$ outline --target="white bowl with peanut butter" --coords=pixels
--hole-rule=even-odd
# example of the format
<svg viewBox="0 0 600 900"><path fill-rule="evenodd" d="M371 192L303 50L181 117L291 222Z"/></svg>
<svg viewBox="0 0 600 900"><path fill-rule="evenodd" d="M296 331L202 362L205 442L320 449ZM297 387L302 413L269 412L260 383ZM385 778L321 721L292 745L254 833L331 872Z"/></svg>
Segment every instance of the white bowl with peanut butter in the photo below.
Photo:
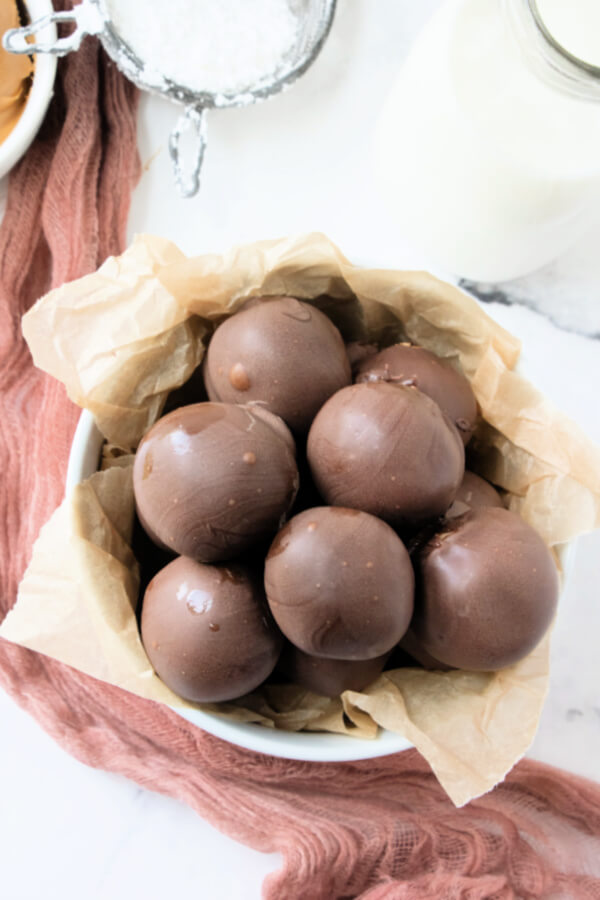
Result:
<svg viewBox="0 0 600 900"><path fill-rule="evenodd" d="M40 54L35 58L25 55L10 54L0 45L0 178L8 173L23 155L35 137L45 116L53 92L56 70L56 56ZM9 29L23 24L15 0L0 0L0 31L2 35ZM27 19L33 21L53 12L51 0L27 0L21 6L21 11L26 10ZM56 37L56 27L48 24L35 37L36 41L54 41Z"/></svg>

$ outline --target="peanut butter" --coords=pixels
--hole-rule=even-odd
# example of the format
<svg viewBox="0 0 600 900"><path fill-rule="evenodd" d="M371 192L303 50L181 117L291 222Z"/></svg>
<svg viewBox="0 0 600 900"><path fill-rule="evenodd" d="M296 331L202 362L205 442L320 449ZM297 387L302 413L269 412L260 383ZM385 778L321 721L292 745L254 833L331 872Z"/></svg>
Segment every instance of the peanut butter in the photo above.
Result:
<svg viewBox="0 0 600 900"><path fill-rule="evenodd" d="M30 85L29 79L34 67L31 57L24 55L17 55L9 53L0 46L0 142L4 141L12 131L19 119L25 105ZM0 0L0 34L4 34L8 29L17 27L21 24L17 8L14 0Z"/></svg>

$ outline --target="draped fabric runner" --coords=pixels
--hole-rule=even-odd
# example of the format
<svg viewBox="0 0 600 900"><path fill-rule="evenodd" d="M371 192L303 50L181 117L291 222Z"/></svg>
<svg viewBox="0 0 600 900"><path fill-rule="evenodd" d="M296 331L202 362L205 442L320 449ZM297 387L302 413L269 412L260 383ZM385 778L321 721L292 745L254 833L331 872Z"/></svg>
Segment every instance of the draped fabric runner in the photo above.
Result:
<svg viewBox="0 0 600 900"><path fill-rule="evenodd" d="M45 657L0 640L0 684L64 748L85 763L124 774L146 787L181 799L223 832L259 850L283 853L283 868L266 879L263 896L276 900L334 900L359 897L363 900L508 900L512 898L600 898L600 786L536 762L522 761L495 791L456 811L416 751L356 763L319 764L284 761L244 751L200 731L169 710L97 681ZM61 386L34 369L20 333L20 316L46 289L94 269L109 254L122 252L131 192L139 173L135 128L136 92L119 74L92 39L87 39L78 53L60 61L55 99L37 140L11 177L6 214L0 232L0 348L2 488L0 517L1 565L0 620L14 602L17 588L39 529L62 498L68 452L79 411L68 401Z"/></svg>

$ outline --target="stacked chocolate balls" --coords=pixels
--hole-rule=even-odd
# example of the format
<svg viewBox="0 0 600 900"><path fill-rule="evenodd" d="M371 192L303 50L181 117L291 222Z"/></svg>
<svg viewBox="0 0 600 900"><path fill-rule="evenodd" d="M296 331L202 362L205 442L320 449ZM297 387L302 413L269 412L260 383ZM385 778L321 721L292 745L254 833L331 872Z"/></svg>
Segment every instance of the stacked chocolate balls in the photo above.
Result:
<svg viewBox="0 0 600 900"><path fill-rule="evenodd" d="M346 345L331 320L311 304L289 297L255 298L215 329L202 368L208 400L177 408L156 422L139 445L133 473L138 518L157 551L178 555L159 570L145 590L141 619L142 642L157 673L178 695L196 702L228 701L256 689L275 670L303 687L330 696L364 688L375 680L398 648L425 667L495 670L518 661L538 643L554 617L559 583L552 557L537 532L504 506L495 488L465 468L465 448L476 424L477 404L467 379L447 362L420 347L400 343L386 348Z"/></svg>

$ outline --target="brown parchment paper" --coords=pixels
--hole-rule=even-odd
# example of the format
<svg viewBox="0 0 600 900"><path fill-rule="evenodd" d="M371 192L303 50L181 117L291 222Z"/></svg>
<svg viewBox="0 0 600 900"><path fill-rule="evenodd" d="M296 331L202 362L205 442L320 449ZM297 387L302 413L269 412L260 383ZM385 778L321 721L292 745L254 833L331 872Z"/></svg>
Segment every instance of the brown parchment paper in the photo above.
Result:
<svg viewBox="0 0 600 900"><path fill-rule="evenodd" d="M520 342L491 320L471 297L425 273L366 269L353 266L325 236L314 234L238 247L225 254L186 258L170 241L141 235L121 257L109 259L97 272L48 293L25 315L22 326L36 365L60 379L75 402L92 412L106 440L100 471L74 490L40 532L15 605L0 628L0 635L147 698L179 708L192 706L174 695L154 674L141 644L135 617L138 589L137 565L129 545L133 519L132 450L161 412L169 392L185 383L201 360L212 328L251 295L286 293L313 301L334 320L347 340L415 341L463 368L476 394L483 416L470 447L471 467L507 491L507 504L532 524L552 548L600 525L600 453L580 431L515 371ZM346 692L340 700L323 698L290 685L269 685L234 703L201 705L200 709L237 720L290 730L328 731L375 739L380 726L405 735L422 753L457 806L494 786L525 752L533 739L548 684L548 636L519 664L496 673L436 672L402 668L385 673L364 693Z"/></svg>

